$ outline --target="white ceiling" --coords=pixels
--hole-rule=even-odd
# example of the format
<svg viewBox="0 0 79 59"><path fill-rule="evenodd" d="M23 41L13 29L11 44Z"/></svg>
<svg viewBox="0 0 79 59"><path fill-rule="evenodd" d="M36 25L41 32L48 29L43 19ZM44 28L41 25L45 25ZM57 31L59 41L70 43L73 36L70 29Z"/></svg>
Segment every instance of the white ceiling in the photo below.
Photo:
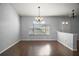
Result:
<svg viewBox="0 0 79 59"><path fill-rule="evenodd" d="M74 10L75 8L75 11L78 15L79 13L79 4L77 3L14 3L12 4L11 4L15 9L18 14L22 16L37 16L38 14L38 8L36 7L40 6L40 12L41 10L40 14L41 12L41 16L61 16L70 15L73 8Z"/></svg>

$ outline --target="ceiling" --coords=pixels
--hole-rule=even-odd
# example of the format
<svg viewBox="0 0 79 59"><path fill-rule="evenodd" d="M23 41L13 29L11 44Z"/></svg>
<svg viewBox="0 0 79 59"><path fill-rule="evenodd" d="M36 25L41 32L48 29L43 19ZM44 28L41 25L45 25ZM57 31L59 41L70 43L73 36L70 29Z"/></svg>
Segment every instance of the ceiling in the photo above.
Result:
<svg viewBox="0 0 79 59"><path fill-rule="evenodd" d="M71 14L73 8L74 10L75 8L75 13L78 14L79 14L79 4L77 3L11 3L12 7L15 8L16 12L21 16L38 16L38 8L36 7L40 6L40 12L41 16L66 16Z"/></svg>

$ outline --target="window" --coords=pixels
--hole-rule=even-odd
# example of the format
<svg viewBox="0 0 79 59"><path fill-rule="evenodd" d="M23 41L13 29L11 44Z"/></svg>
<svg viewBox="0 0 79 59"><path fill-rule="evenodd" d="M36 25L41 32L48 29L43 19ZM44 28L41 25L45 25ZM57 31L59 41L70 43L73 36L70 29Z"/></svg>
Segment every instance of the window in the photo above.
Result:
<svg viewBox="0 0 79 59"><path fill-rule="evenodd" d="M45 21L37 22L38 21L33 21L33 26L32 26L30 34L39 35L49 35L49 27L46 23Z"/></svg>

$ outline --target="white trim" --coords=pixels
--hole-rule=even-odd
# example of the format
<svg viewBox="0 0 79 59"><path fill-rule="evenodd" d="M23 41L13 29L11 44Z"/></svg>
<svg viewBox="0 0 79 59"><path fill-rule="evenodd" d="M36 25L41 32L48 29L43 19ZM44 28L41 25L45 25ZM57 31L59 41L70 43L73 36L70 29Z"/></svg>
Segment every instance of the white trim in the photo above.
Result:
<svg viewBox="0 0 79 59"><path fill-rule="evenodd" d="M58 41L55 39L21 39L21 41Z"/></svg>
<svg viewBox="0 0 79 59"><path fill-rule="evenodd" d="M77 49L74 49L70 47L62 42L58 40L57 39L58 42L68 48L73 51L77 51Z"/></svg>
<svg viewBox="0 0 79 59"><path fill-rule="evenodd" d="M2 53L13 46L19 42L21 40L18 40L16 41L12 44L6 48L1 51L0 50L0 55Z"/></svg>

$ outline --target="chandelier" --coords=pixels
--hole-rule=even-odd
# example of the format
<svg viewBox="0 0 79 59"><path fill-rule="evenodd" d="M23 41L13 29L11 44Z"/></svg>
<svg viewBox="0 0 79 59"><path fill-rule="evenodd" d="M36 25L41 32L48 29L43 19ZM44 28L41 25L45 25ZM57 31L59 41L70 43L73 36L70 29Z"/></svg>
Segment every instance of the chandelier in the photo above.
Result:
<svg viewBox="0 0 79 59"><path fill-rule="evenodd" d="M38 6L38 16L35 17L35 20L38 22L40 22L44 19L42 18L44 17L40 16L40 6Z"/></svg>

